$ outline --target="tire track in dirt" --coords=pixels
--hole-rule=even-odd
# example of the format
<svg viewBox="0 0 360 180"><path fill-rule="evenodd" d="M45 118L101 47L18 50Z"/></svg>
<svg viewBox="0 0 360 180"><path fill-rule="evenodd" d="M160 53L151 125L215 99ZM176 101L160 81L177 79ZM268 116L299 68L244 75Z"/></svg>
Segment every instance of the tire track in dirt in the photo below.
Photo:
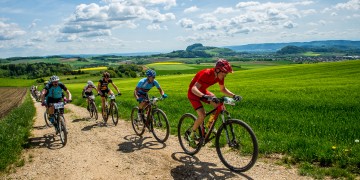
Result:
<svg viewBox="0 0 360 180"><path fill-rule="evenodd" d="M214 148L205 147L194 157L184 154L179 144L176 136L171 135L165 144L159 143L153 137L151 133L147 132L141 137L135 135L130 122L122 120L120 120L117 126L113 126L109 119L109 126L101 126L101 116L97 121L90 119L87 109L70 104L65 105L66 112L65 117L69 132L68 137L68 143L63 148L58 136L55 136L54 128L46 128L43 116L45 108L41 106L39 102L34 101L37 111L32 132L32 136L29 140L31 148L24 150L23 156L27 160L23 167L16 168L14 173L8 174L0 179L311 179L308 177L299 176L296 169L276 165L272 163L265 163L265 160L260 159L251 170L241 174L231 172L221 163Z"/></svg>

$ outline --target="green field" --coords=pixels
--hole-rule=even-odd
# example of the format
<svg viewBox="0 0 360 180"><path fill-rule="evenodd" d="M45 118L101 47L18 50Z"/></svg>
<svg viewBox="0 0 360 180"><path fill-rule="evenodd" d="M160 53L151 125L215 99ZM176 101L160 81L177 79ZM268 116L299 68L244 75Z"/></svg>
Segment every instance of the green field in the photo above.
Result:
<svg viewBox="0 0 360 180"><path fill-rule="evenodd" d="M251 70L238 71L228 75L225 82L226 87L235 93L243 96L243 101L235 106L227 107L233 118L242 119L252 127L258 139L260 152L264 156L275 153L282 154L284 163L295 163L300 164L302 174L321 174L314 177L320 178L326 175L334 177L342 176L352 178L351 173L360 175L360 144L355 141L360 139L360 126L359 122L360 112L360 60L327 63L292 65L282 65L263 62L260 66L238 62L242 67L248 65ZM169 118L172 134L176 134L178 121L182 114L188 112L195 113L187 98L187 88L194 75L184 73L180 75L157 76L156 78L169 98L157 104L161 107ZM117 98L121 117L128 120L131 112L131 108L138 104L132 95L139 78L133 79L114 79L114 83L118 86L123 95ZM87 77L84 76L78 79L69 81L63 80L71 91L75 104L85 106L85 102L81 97L81 91L85 84ZM220 97L218 86L216 85L208 89ZM182 68L197 67L193 74L205 66L187 65ZM150 95L159 96L157 89L151 89ZM316 167L324 167L321 171L313 172ZM95 100L100 105L100 97ZM100 77L93 77L95 82ZM164 71L169 70L157 70L157 73ZM207 105L206 109L211 110Z"/></svg>
<svg viewBox="0 0 360 180"><path fill-rule="evenodd" d="M20 79L4 78L0 78L0 87L29 87L34 84L35 84L35 80L31 79Z"/></svg>
<svg viewBox="0 0 360 180"><path fill-rule="evenodd" d="M278 153L290 156L296 162L308 162L318 164L325 167L339 167L344 168L355 173L359 173L360 153L360 144L354 141L360 138L360 127L358 122L360 115L360 60L339 62L313 64L277 66L244 71L239 71L228 75L225 84L232 91L243 96L244 100L240 103L233 107L227 107L232 117L242 119L252 127L258 137L260 152L263 155ZM186 97L188 86L194 75L174 75L172 76L160 76L156 78L164 90L170 97L164 101L159 103L159 107L166 112L171 124L171 133L176 134L178 121L182 114L188 112L195 113ZM120 107L120 113L123 118L129 119L131 108L138 104L132 95L134 88L140 78L124 80L120 79L114 81L123 93L117 100ZM83 84L68 84L75 98L79 97ZM209 90L220 96L218 88L216 85ZM79 98L74 103L85 105L83 99ZM150 90L151 95L158 96L158 90Z"/></svg>

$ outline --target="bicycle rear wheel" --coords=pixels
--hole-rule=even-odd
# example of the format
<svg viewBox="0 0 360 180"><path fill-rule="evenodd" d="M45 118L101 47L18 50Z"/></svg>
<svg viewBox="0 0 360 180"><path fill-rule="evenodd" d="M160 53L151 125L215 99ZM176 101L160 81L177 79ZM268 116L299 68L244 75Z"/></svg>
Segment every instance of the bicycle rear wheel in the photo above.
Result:
<svg viewBox="0 0 360 180"><path fill-rule="evenodd" d="M152 127L152 132L155 138L159 142L163 143L168 139L169 135L170 128L169 127L169 123L166 114L160 109L154 109L152 117L153 117L151 125Z"/></svg>
<svg viewBox="0 0 360 180"><path fill-rule="evenodd" d="M194 147L190 146L188 138L189 137L193 126L196 119L196 118L193 114L187 113L186 112L181 118L178 125L178 139L180 144L182 148L186 154L193 155L195 154L201 149L203 140L202 139L200 126L198 129L195 134L194 139L196 143L196 147Z"/></svg>
<svg viewBox="0 0 360 180"><path fill-rule="evenodd" d="M221 125L216 135L216 139L215 144L217 153L219 157L223 164L231 170L235 172L243 172L249 170L255 163L257 159L258 155L258 145L256 137L252 129L244 122L240 120L232 119Z"/></svg>
<svg viewBox="0 0 360 180"><path fill-rule="evenodd" d="M136 134L140 136L144 133L145 129L145 125L142 119L139 119L138 114L139 107L138 109L138 107L134 107L132 110L131 115L131 120L132 126Z"/></svg>
<svg viewBox="0 0 360 180"><path fill-rule="evenodd" d="M118 108L115 102L113 102L113 103L110 108L111 108L110 111L110 115L111 113L112 120L115 126L118 124L118 120L119 116L118 112Z"/></svg>
<svg viewBox="0 0 360 180"><path fill-rule="evenodd" d="M66 145L67 141L67 131L65 123L65 120L63 116L61 116L63 115L59 116L59 123L58 121L59 125L58 123L59 129L59 133L60 139L64 147Z"/></svg>

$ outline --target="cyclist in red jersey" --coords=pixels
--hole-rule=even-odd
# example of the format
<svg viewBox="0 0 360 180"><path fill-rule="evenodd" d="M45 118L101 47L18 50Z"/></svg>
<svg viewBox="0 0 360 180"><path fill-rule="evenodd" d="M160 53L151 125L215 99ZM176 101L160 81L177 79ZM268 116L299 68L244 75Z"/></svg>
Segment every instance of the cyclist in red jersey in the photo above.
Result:
<svg viewBox="0 0 360 180"><path fill-rule="evenodd" d="M192 132L188 138L190 145L194 147L196 146L194 139L195 132L204 120L206 114L202 104L204 102L213 106L216 107L219 101L214 95L214 94L207 90L208 87L214 85L212 84L219 83L220 91L226 95L232 97L236 100L240 100L241 96L236 95L227 89L224 84L224 80L227 74L233 72L232 68L228 61L224 59L219 59L216 63L214 68L209 69L205 69L198 72L192 80L189 86L188 93L188 97L193 107L197 111L198 116L192 128Z"/></svg>

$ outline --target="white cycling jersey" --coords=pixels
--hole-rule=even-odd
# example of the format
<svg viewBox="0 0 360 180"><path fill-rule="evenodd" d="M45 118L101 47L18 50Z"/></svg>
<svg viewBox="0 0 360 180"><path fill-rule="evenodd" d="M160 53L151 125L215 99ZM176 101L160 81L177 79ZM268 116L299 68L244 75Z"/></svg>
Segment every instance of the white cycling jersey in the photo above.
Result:
<svg viewBox="0 0 360 180"><path fill-rule="evenodd" d="M84 87L84 91L87 92L92 92L93 89L97 87L91 85L87 85Z"/></svg>

